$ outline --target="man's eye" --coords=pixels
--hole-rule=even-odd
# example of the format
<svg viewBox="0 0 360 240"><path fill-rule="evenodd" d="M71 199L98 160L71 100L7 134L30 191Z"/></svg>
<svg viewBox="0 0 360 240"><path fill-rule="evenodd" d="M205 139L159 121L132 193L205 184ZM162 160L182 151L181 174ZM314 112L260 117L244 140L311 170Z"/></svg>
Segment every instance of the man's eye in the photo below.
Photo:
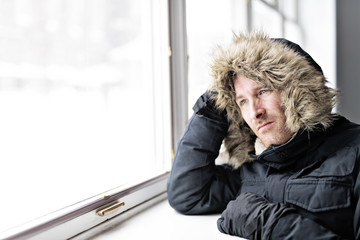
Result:
<svg viewBox="0 0 360 240"><path fill-rule="evenodd" d="M240 100L239 103L240 106L244 105L247 101L248 100L243 99L245 100Z"/></svg>
<svg viewBox="0 0 360 240"><path fill-rule="evenodd" d="M263 89L259 91L260 96L261 95L265 93L266 93L271 91L268 89Z"/></svg>

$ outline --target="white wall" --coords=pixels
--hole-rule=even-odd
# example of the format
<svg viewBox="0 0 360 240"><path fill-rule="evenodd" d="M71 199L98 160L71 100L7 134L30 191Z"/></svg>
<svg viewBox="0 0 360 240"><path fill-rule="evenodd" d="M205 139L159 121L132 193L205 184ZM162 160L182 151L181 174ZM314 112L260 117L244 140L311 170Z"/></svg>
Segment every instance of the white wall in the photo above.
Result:
<svg viewBox="0 0 360 240"><path fill-rule="evenodd" d="M359 28L360 18L359 12L360 6L360 1L356 0L349 0L345 1L337 1L337 33L336 37L337 43L337 74L338 86L342 93L340 99L339 112L351 120L360 123L360 94L359 96L360 84L359 78L360 74L360 49L359 45L360 41L360 26Z"/></svg>

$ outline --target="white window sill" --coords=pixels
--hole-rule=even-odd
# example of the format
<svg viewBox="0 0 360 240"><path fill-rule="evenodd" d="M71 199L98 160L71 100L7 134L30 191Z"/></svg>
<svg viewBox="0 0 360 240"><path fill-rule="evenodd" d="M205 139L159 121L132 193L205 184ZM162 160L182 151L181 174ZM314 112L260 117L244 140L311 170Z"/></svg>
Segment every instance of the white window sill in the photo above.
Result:
<svg viewBox="0 0 360 240"><path fill-rule="evenodd" d="M183 215L178 213L171 208L166 200L164 200L154 205L114 227L91 238L93 240L103 240L124 239L128 240L151 239L170 239L174 240L193 239L240 239L242 238L235 237L220 233L217 228L216 222L220 215L190 216Z"/></svg>

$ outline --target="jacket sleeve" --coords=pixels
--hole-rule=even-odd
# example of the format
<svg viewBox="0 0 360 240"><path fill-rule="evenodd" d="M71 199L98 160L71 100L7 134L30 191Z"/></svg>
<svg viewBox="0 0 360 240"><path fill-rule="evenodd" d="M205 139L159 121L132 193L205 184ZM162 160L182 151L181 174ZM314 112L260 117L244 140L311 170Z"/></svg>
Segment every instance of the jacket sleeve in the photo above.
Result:
<svg viewBox="0 0 360 240"><path fill-rule="evenodd" d="M234 200L230 201L226 209L218 220L218 229L224 233L250 239L323 239L345 239L311 220L302 216L293 208L281 203L270 203L264 198L251 193L246 192L241 194Z"/></svg>
<svg viewBox="0 0 360 240"><path fill-rule="evenodd" d="M227 204L231 199L235 198L239 188L240 181L238 172L225 165L215 165L215 160L218 155L222 141L226 135L228 126L226 119L216 112L209 104L209 96L204 93L198 100L194 107L194 113L189 122L181 139L178 144L168 182L168 200L171 206L176 210L184 214L200 214L219 213L224 210Z"/></svg>
<svg viewBox="0 0 360 240"><path fill-rule="evenodd" d="M310 219L306 218L301 215L297 213L288 213L279 218L275 226L272 231L271 238L269 239L315 239L313 240L320 239L330 239L328 240L347 239L343 237L336 234L330 230L324 227Z"/></svg>
<svg viewBox="0 0 360 240"><path fill-rule="evenodd" d="M355 171L355 179L354 190L355 210L353 222L354 222L354 233L355 239L360 239L360 158L358 155Z"/></svg>

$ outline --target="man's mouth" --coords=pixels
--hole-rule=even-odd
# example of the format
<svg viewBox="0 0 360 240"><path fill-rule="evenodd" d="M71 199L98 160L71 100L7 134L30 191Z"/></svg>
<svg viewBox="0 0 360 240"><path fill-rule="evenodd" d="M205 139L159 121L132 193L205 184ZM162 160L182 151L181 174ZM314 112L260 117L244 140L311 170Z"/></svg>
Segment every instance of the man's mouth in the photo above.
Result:
<svg viewBox="0 0 360 240"><path fill-rule="evenodd" d="M258 126L257 131L261 131L260 130L265 128L273 123L274 122L267 122Z"/></svg>

